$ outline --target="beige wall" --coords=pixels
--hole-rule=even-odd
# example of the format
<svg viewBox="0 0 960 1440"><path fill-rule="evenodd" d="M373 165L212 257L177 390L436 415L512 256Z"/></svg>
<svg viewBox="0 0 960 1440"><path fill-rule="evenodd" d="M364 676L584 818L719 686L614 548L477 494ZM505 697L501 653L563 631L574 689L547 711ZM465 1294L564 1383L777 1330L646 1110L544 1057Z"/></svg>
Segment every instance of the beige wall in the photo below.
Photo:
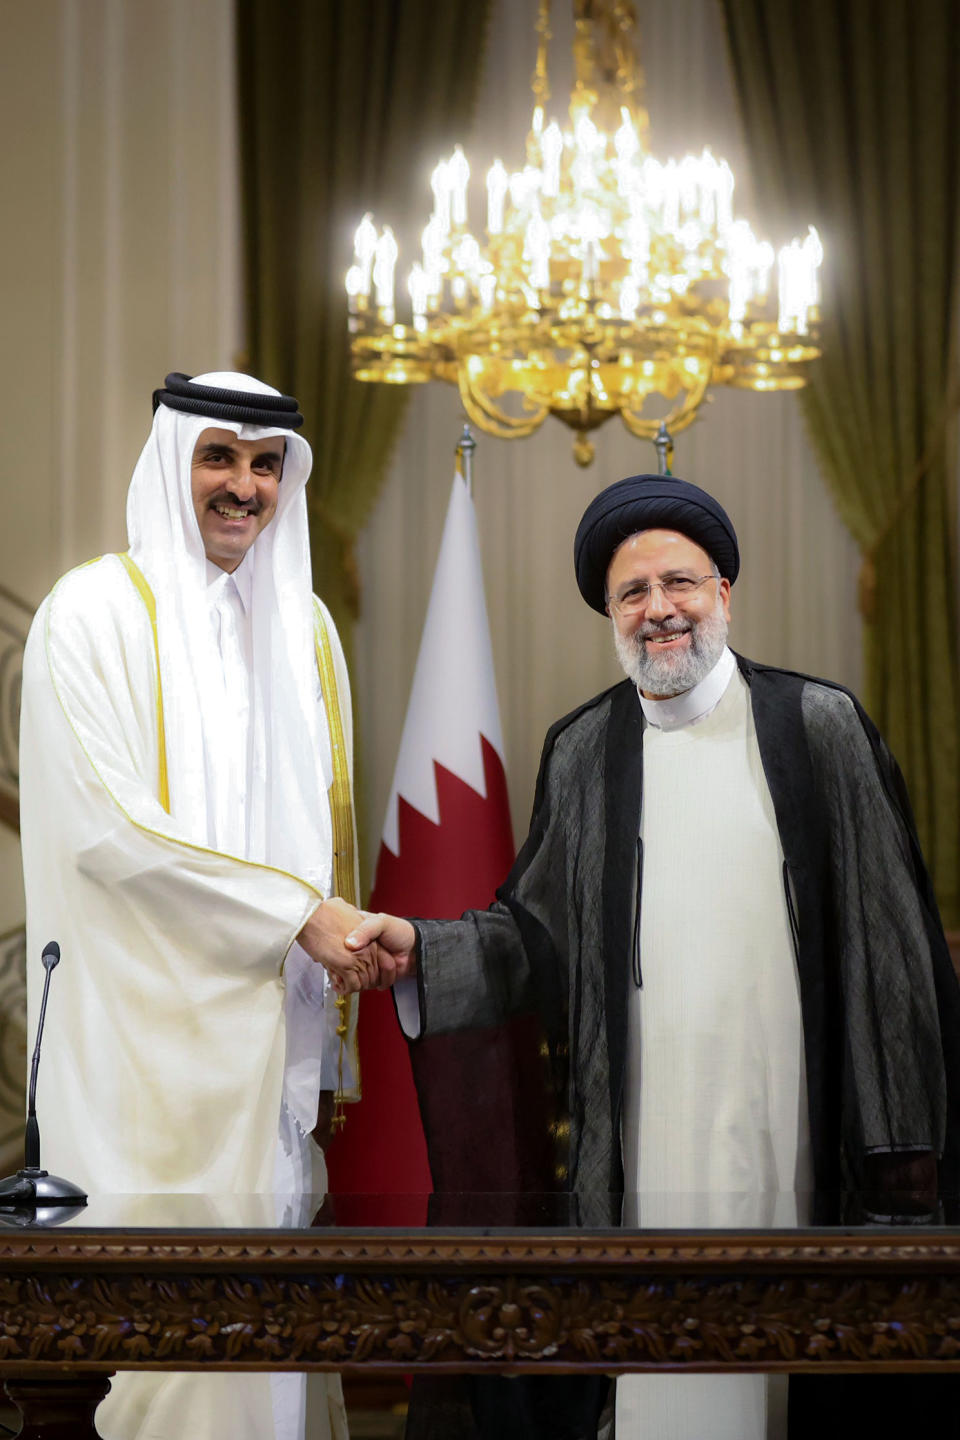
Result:
<svg viewBox="0 0 960 1440"><path fill-rule="evenodd" d="M0 89L0 184L5 216L0 242L4 330L0 374L4 442L0 450L0 580L35 606L62 572L95 554L125 547L124 498L132 468L150 424L150 394L171 368L193 372L230 366L240 344L238 197L232 2L223 0L34 0L29 4L6 4L3 11L4 84ZM10 832L0 828L0 932L23 918L18 847Z"/></svg>
<svg viewBox="0 0 960 1440"><path fill-rule="evenodd" d="M0 161L6 221L0 246L5 292L0 378L5 438L0 469L6 521L0 530L0 573L9 587L36 604L61 572L101 550L124 545L123 502L129 475L150 421L150 393L169 369L210 368L230 361L239 339L236 151L231 0L38 0L4 7L4 85L0 90L0 125L5 138Z"/></svg>

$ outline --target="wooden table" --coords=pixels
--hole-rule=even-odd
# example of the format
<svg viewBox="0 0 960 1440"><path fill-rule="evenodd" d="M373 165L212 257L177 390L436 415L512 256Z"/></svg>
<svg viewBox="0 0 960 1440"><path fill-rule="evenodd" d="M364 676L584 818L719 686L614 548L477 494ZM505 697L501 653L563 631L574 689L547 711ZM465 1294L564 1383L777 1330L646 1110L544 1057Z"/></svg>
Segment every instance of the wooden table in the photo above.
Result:
<svg viewBox="0 0 960 1440"><path fill-rule="evenodd" d="M960 1231L943 1228L603 1231L328 1228L242 1229L96 1227L82 1216L61 1227L0 1231L0 1371L26 1418L23 1436L95 1435L91 1413L118 1369L335 1370L348 1373L537 1372L671 1370L827 1372L960 1371Z"/></svg>

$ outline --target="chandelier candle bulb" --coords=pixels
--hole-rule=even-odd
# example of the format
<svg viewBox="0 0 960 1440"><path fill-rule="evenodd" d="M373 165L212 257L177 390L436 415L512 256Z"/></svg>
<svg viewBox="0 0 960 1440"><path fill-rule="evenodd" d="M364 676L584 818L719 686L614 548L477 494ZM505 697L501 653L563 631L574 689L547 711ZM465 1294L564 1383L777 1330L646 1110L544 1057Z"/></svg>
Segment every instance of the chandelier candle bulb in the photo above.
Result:
<svg viewBox="0 0 960 1440"><path fill-rule="evenodd" d="M774 254L772 246L767 242L759 242L754 241L754 281L753 296L760 300L765 300L769 292L770 276L774 261Z"/></svg>
<svg viewBox="0 0 960 1440"><path fill-rule="evenodd" d="M577 148L587 155L592 156L606 147L605 139L594 124L587 112L581 112L576 122L575 129L575 139Z"/></svg>
<svg viewBox="0 0 960 1440"><path fill-rule="evenodd" d="M778 254L778 296L779 300L778 329L782 334L792 330L801 331L796 282L791 263L797 253L793 247L783 247Z"/></svg>
<svg viewBox="0 0 960 1440"><path fill-rule="evenodd" d="M466 281L475 279L479 271L480 263L480 251L478 243L474 236L468 233L460 240L453 254L453 263L456 272Z"/></svg>
<svg viewBox="0 0 960 1440"><path fill-rule="evenodd" d="M620 317L624 320L629 321L635 319L640 299L640 292L637 284L631 275L624 281L621 287L619 298ZM621 362L628 357L621 356Z"/></svg>
<svg viewBox="0 0 960 1440"><path fill-rule="evenodd" d="M680 180L677 163L671 158L663 168L662 178L663 188L662 228L671 236L675 235L679 227L680 207Z"/></svg>
<svg viewBox="0 0 960 1440"><path fill-rule="evenodd" d="M681 213L685 220L694 214L699 214L702 170L701 163L693 156L687 155L682 160L678 169L678 178Z"/></svg>
<svg viewBox="0 0 960 1440"><path fill-rule="evenodd" d="M822 256L822 250L816 230L811 226L803 242L795 239L778 253L779 307L778 328L781 333L795 333L802 336L808 333L809 313L816 307L818 299L817 272Z"/></svg>
<svg viewBox="0 0 960 1440"><path fill-rule="evenodd" d="M431 174L431 187L434 197L434 218L437 222L438 228L444 235L449 232L451 220L451 182L447 162L440 160Z"/></svg>
<svg viewBox="0 0 960 1440"><path fill-rule="evenodd" d="M621 124L614 137L614 146L621 166L626 167L630 166L640 147L640 143L631 119L629 112L625 107L621 107Z"/></svg>
<svg viewBox="0 0 960 1440"><path fill-rule="evenodd" d="M429 280L426 272L418 262L412 266L408 279L408 289L410 294L415 328L423 328L417 325L418 320L425 320L428 306Z"/></svg>
<svg viewBox="0 0 960 1440"><path fill-rule="evenodd" d="M627 251L630 261L630 277L634 286L639 288L647 283L650 252L650 229L642 216L638 215L630 219L627 231ZM634 310L639 302L639 296L634 305Z"/></svg>
<svg viewBox="0 0 960 1440"><path fill-rule="evenodd" d="M461 146L457 145L451 158L448 163L448 173L450 184L451 206L451 218L454 226L464 226L467 221L467 187L470 175L470 167Z"/></svg>
<svg viewBox="0 0 960 1440"><path fill-rule="evenodd" d="M345 279L345 288L348 296L349 308L349 314L354 315L359 313L361 306L361 297L363 297L362 286L363 276L359 266L353 265L348 269Z"/></svg>
<svg viewBox="0 0 960 1440"><path fill-rule="evenodd" d="M355 233L354 248L356 267L360 273L357 293L368 297L371 289L372 270L377 248L377 232L371 216L368 212L363 218Z"/></svg>
<svg viewBox="0 0 960 1440"><path fill-rule="evenodd" d="M732 203L735 180L732 172L726 161L722 160L718 165L717 188L717 228L721 235L727 231L733 222Z"/></svg>
<svg viewBox="0 0 960 1440"><path fill-rule="evenodd" d="M543 133L541 147L543 166L543 193L545 197L555 198L559 195L562 157L564 147L563 136L558 124L554 120Z"/></svg>
<svg viewBox="0 0 960 1440"><path fill-rule="evenodd" d="M581 194L598 189L598 179L595 167L595 159L597 131L587 115L581 115L577 123L575 134L575 144L576 152L571 169L575 187Z"/></svg>
<svg viewBox="0 0 960 1440"><path fill-rule="evenodd" d="M526 178L523 172L517 171L509 174L508 187L511 204L516 211L522 212L526 204Z"/></svg>
<svg viewBox="0 0 960 1440"><path fill-rule="evenodd" d="M498 157L487 173L487 194L488 198L487 215L487 229L489 236L502 234L504 222L504 205L509 186L508 173Z"/></svg>
<svg viewBox="0 0 960 1440"><path fill-rule="evenodd" d="M390 313L391 319L385 323L393 324L394 288L394 273L398 252L397 243L390 227L385 227L376 245L376 255L373 266L373 280L376 293L377 309Z"/></svg>
<svg viewBox="0 0 960 1440"><path fill-rule="evenodd" d="M699 222L706 233L716 232L717 225L719 178L719 168L709 149L705 149L700 162Z"/></svg>
<svg viewBox="0 0 960 1440"><path fill-rule="evenodd" d="M434 215L428 223L422 234L421 240L423 260L423 268L427 276L429 294L439 300L442 288L444 232L438 216Z"/></svg>

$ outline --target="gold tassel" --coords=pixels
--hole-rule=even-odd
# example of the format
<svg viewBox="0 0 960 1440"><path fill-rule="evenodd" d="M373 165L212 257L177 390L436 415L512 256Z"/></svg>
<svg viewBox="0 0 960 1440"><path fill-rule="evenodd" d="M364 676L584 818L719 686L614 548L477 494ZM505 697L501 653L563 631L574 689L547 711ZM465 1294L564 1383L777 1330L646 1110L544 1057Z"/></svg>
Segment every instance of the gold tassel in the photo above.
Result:
<svg viewBox="0 0 960 1440"><path fill-rule="evenodd" d="M858 581L858 606L863 620L868 623L872 623L876 620L877 600L877 577L874 556L872 552L865 552L862 558Z"/></svg>
<svg viewBox="0 0 960 1440"><path fill-rule="evenodd" d="M338 1019L336 1033L339 1039L338 1056L338 1084L334 1099L334 1111L331 1123L333 1135L345 1125L346 1119L343 1085L343 1065L346 1042L349 1026L348 998L340 994L336 1000Z"/></svg>

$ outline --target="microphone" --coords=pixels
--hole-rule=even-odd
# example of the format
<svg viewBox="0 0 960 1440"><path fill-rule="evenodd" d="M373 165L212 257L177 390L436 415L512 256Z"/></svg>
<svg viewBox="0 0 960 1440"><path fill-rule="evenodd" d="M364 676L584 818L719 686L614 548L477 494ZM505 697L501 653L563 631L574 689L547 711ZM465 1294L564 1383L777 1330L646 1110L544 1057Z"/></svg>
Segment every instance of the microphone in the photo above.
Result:
<svg viewBox="0 0 960 1440"><path fill-rule="evenodd" d="M60 961L60 948L55 940L47 944L42 953L42 963L46 972L36 1039L32 1059L28 1096L28 1110L25 1135L24 1162L26 1169L40 1169L40 1140L36 1109L36 1091L41 1043L51 976L52 971Z"/></svg>
<svg viewBox="0 0 960 1440"><path fill-rule="evenodd" d="M40 1138L36 1110L36 1095L41 1045L52 972L62 958L57 941L51 941L44 948L41 959L46 973L30 1073L24 1151L24 1167L14 1175L0 1181L0 1212L12 1209L18 1212L19 1219L27 1209L26 1223L36 1222L40 1218L37 1213L48 1207L81 1207L87 1204L87 1194L70 1181L50 1174L40 1166ZM68 1217L63 1213L50 1223L57 1223Z"/></svg>

